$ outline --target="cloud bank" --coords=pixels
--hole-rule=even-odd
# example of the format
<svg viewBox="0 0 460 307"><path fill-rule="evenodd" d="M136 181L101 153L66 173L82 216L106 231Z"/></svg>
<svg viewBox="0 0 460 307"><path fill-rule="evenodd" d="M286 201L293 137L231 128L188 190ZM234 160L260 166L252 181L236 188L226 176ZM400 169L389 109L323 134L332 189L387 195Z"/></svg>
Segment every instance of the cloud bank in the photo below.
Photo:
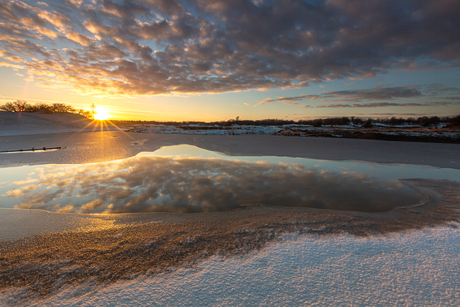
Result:
<svg viewBox="0 0 460 307"><path fill-rule="evenodd" d="M310 101L335 102L331 104L324 104L315 106L307 105L300 105L301 108L362 108L385 107L417 107L444 106L460 103L459 88L446 88L440 87L437 83L427 87L425 90L428 94L423 94L420 90L414 87L406 87L402 86L394 87L384 87L369 89L363 89L336 91L326 91L316 95L302 95L289 97L267 98L255 105L258 106L275 102L286 104L291 104L298 105L300 101ZM422 103L418 103L410 102L406 103L386 102L375 102L378 100L400 100L408 98L427 98L441 100ZM352 103L365 101L368 103ZM449 94L452 96L443 96L443 94Z"/></svg>
<svg viewBox="0 0 460 307"><path fill-rule="evenodd" d="M460 2L452 0L403 1L389 0L360 1L356 0L236 0L232 1L176 0L141 0L133 1L89 0L65 0L41 2L34 1L2 0L0 4L0 54L2 65L27 70L31 78L46 77L54 79L52 86L71 86L81 92L111 95L149 95L173 93L215 93L280 87L289 88L307 87L309 83L344 78L367 78L391 69L425 69L457 66L460 58ZM362 92L348 98L358 100L375 93ZM403 93L388 93L390 98ZM410 91L405 95L417 94Z"/></svg>

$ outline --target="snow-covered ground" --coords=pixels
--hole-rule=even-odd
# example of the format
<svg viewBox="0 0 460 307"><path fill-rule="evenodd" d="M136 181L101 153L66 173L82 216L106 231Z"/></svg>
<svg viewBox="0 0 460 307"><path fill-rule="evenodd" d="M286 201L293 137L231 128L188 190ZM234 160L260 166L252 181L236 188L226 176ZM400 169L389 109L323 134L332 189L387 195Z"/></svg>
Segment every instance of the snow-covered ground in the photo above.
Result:
<svg viewBox="0 0 460 307"><path fill-rule="evenodd" d="M314 127L310 125L302 125L298 124L292 125L266 126L244 125L239 125L235 124L230 126L205 125L185 124L170 125L158 124L141 124L134 127L130 132L145 133L171 134L206 135L245 135L249 134L264 135L306 136L320 136L322 135L336 137L343 137L342 133L358 133L367 134L374 133L390 136L400 136L420 138L427 137L442 139L460 140L460 131L455 131L438 128L426 128L418 126L391 126L383 124L377 124L371 128L365 128L358 126L349 125L339 126L330 126Z"/></svg>
<svg viewBox="0 0 460 307"><path fill-rule="evenodd" d="M94 287L89 284L73 287L68 286L53 295L42 300L37 299L29 301L26 306L251 306L438 306L460 306L460 231L456 225L388 235L360 238L349 235L322 237L289 235L281 242L273 244L261 251L242 257L223 258L216 256L191 268L180 268L165 274L116 283L107 287ZM8 290L0 293L0 300L6 304L15 302L23 290Z"/></svg>
<svg viewBox="0 0 460 307"><path fill-rule="evenodd" d="M107 130L117 131L118 128L106 124L101 127L100 123L94 122L78 114L68 113L56 113L48 114L36 112L10 112L0 111L0 136L36 135L39 134L49 134L69 132L94 131Z"/></svg>
<svg viewBox="0 0 460 307"><path fill-rule="evenodd" d="M228 127L187 125L186 127L181 125L181 126L157 124L159 125L151 124L145 125L140 125L131 130L132 132L147 133L176 134L206 135L232 135L255 134L261 134L259 135L268 134L273 135L278 133L284 129L277 126L232 126Z"/></svg>
<svg viewBox="0 0 460 307"><path fill-rule="evenodd" d="M21 299L21 294L30 295L22 289L8 289L0 291L0 306L16 305L23 306L93 306L186 305L190 306L205 305L275 305L328 305L385 306L389 305L434 306L460 306L460 269L458 265L460 252L460 231L456 225L427 229L407 231L383 236L373 235L363 238L347 235L323 236L289 234L280 242L272 243L260 251L251 251L250 255L226 258L215 255L192 267L175 267L170 272L148 277L144 276L128 281L119 281L106 287L91 283L66 285L49 296ZM411 143L408 148L404 142L369 142L358 140L303 138L304 142L310 139L316 143L302 143L296 138L251 135L232 138L217 136L193 139L186 135L134 135L133 139L129 138L122 149L139 147L143 150L152 150L161 144L162 137L173 143L201 142L209 147L216 146L223 152L244 151L251 147L254 152L285 149L293 156L299 156L312 149L320 150L318 155L323 158L331 152L343 159L348 151L353 159L377 159L381 154L387 162L396 162L403 154L419 164L427 165L434 160L448 163L446 167L458 167L457 144L445 144ZM49 156L55 161L60 157L66 157L66 163L76 163L76 157L86 156L100 146L106 156L109 146L101 140L118 140L112 144L121 143L122 133L108 133L103 136L90 134L75 136L73 140L74 148L56 153L43 153L15 155L3 155L5 163L18 156L21 165L35 160L39 162ZM34 147L35 136L21 138L3 137L4 145L13 148L24 148L25 139ZM253 134L270 134L278 128L277 134L296 133L296 127L261 127L260 132ZM325 131L331 127L318 127L316 131ZM232 131L246 131L236 127L231 127ZM61 136L55 134L47 143ZM202 134L213 134L208 131L203 129ZM188 129L187 133L201 131ZM124 152L115 146L116 152ZM72 273L69 267L67 273Z"/></svg>
<svg viewBox="0 0 460 307"><path fill-rule="evenodd" d="M319 127L303 124L290 124L265 126L233 124L228 126L221 126L213 124L188 124L184 123L170 124L134 124L120 128L108 123L101 124L90 120L78 114L66 113L59 113L47 114L30 112L16 113L0 111L0 136L6 136L29 135L86 131L109 131L126 130L139 133L172 134L199 135L269 135L347 137L357 137L349 134L377 134L396 137L425 138L443 139L456 141L460 140L460 131L447 128L442 123L436 127L423 127L415 125L389 125L375 122L371 128L365 128L361 125L324 125Z"/></svg>

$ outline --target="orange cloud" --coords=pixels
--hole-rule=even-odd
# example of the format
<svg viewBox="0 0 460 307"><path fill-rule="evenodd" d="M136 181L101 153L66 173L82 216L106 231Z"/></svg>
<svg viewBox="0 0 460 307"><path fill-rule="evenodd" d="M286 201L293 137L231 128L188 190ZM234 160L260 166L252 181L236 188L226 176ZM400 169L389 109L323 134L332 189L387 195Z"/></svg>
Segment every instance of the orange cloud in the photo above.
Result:
<svg viewBox="0 0 460 307"><path fill-rule="evenodd" d="M66 37L73 41L78 43L86 47L90 45L91 45L92 41L86 36L79 33L73 32L71 32L66 34Z"/></svg>

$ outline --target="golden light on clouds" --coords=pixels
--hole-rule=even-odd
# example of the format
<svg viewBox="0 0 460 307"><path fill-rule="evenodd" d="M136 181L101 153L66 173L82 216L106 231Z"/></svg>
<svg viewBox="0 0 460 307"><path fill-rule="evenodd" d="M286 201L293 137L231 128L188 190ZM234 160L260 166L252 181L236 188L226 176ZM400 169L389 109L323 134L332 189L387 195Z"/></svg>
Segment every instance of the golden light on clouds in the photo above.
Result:
<svg viewBox="0 0 460 307"><path fill-rule="evenodd" d="M225 120L237 116L260 119L284 116L290 118L332 116L409 116L458 114L460 89L455 81L460 73L458 69L460 38L458 34L460 5L453 1L410 1L402 5L400 1L374 0L371 8L363 2L348 0L328 0L306 1L302 0L278 1L244 0L240 1L166 0L70 0L64 1L20 0L2 0L0 6L0 70L4 79L0 85L0 96L39 100L81 101L87 98L122 98L127 100L114 108L134 109L134 118L162 120ZM119 111L113 110L112 119L121 119ZM27 96L21 89L30 81ZM216 99L207 94L220 94L223 99ZM236 108L232 98L242 102Z"/></svg>

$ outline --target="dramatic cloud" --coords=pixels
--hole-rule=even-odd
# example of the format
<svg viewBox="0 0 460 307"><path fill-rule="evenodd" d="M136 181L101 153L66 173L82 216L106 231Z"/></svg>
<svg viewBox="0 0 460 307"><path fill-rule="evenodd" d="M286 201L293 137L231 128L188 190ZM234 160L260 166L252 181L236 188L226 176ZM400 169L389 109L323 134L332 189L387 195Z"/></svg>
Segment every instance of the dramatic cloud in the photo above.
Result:
<svg viewBox="0 0 460 307"><path fill-rule="evenodd" d="M196 0L139 0L135 1L95 0L64 0L36 1L2 0L0 4L0 54L8 54L22 58L29 75L49 76L58 82L70 85L81 92L111 95L149 95L169 93L193 93L237 91L250 89L289 88L307 87L308 83L345 78L368 78L391 69L426 69L458 66L460 58L460 2L451 0L404 1L390 0L359 1L355 0L286 0L264 1L240 0L235 1L221 0L212 1ZM416 97L419 93L415 90L393 88L394 92L330 92L330 96L337 95L353 101L364 99L393 99L397 97ZM297 103L296 99L283 98L283 103ZM1 62L12 62L1 55Z"/></svg>

